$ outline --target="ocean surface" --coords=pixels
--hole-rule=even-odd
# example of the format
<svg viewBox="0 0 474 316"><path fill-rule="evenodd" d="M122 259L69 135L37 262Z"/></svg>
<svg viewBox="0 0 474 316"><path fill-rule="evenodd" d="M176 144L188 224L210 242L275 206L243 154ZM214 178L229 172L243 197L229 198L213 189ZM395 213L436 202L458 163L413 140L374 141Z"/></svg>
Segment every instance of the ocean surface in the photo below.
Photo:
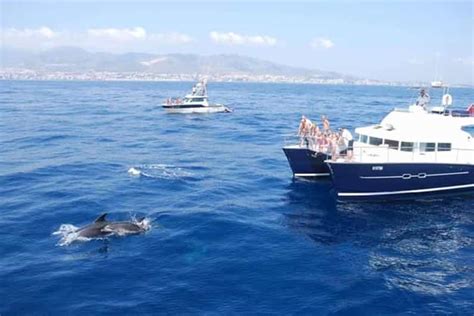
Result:
<svg viewBox="0 0 474 316"><path fill-rule="evenodd" d="M446 314L473 315L474 304L474 195L412 201L365 203L336 202L330 193L331 182L294 180L281 148L286 134L295 134L302 113L317 121L322 114L328 115L333 126L354 127L377 122L394 107L406 107L417 96L417 91L404 87L376 87L227 83L209 83L211 101L227 104L236 111L229 114L193 115L166 114L158 105L167 97L185 95L193 83L113 82L41 82L1 81L0 90L0 314L188 314L373 314ZM63 224L81 226L89 223L105 211L112 221L144 216L151 220L152 229L143 235L58 245L61 237L53 234ZM474 89L451 89L456 106L463 108L474 101ZM440 101L440 90L432 93L433 101ZM130 168L140 170L140 176L127 173Z"/></svg>

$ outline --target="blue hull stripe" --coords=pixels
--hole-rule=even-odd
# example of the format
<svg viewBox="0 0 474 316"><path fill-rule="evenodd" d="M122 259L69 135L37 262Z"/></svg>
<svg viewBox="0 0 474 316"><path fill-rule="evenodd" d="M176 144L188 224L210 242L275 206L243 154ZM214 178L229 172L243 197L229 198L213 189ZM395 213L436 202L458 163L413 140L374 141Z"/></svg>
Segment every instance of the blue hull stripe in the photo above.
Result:
<svg viewBox="0 0 474 316"><path fill-rule="evenodd" d="M394 195L403 194L424 193L435 192L453 190L457 190L470 188L474 188L474 184L469 184L465 185L462 185L443 187L423 189L410 190L400 191L376 192L339 192L337 196L349 196L347 197L354 196L371 196Z"/></svg>
<svg viewBox="0 0 474 316"><path fill-rule="evenodd" d="M470 172L466 171L464 172L443 173L435 174L427 174L423 173L417 174L411 175L413 174L406 174L398 176L360 176L361 179L396 179L401 178L401 179L420 178L433 177L446 176L450 176L468 174Z"/></svg>
<svg viewBox="0 0 474 316"><path fill-rule="evenodd" d="M330 173L294 173L294 176L299 177L325 177L330 176Z"/></svg>

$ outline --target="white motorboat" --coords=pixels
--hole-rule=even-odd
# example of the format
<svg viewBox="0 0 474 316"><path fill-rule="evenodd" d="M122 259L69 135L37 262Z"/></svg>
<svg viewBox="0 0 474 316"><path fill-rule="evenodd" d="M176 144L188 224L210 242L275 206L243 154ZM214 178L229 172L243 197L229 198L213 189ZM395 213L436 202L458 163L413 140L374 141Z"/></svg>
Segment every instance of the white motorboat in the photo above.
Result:
<svg viewBox="0 0 474 316"><path fill-rule="evenodd" d="M443 88L444 86L443 82L440 80L436 80L431 82L431 87L434 88Z"/></svg>
<svg viewBox="0 0 474 316"><path fill-rule="evenodd" d="M207 92L207 83L204 79L193 86L192 92L184 97L183 99L179 98L173 99L169 98L161 105L167 112L172 113L182 113L186 114L195 113L215 113L224 112L228 113L233 111L222 104L211 104L208 99Z"/></svg>

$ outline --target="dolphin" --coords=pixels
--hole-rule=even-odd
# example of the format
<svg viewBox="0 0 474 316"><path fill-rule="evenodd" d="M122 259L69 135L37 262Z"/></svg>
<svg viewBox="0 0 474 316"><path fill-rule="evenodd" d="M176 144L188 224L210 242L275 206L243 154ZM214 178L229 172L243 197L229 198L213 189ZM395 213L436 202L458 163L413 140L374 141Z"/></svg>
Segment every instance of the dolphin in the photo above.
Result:
<svg viewBox="0 0 474 316"><path fill-rule="evenodd" d="M138 220L128 221L109 221L106 219L107 213L101 215L92 223L79 228L68 224L63 224L58 231L54 232L53 235L61 235L63 236L58 245L68 245L77 240L87 240L97 238L105 238L111 236L124 236L132 234L138 234L147 231L151 228L149 220L144 217Z"/></svg>
<svg viewBox="0 0 474 316"><path fill-rule="evenodd" d="M136 221L125 221L109 222L103 227L101 231L105 233L108 233L121 236L125 235L142 233L150 229L149 224L144 216Z"/></svg>
<svg viewBox="0 0 474 316"><path fill-rule="evenodd" d="M83 227L79 228L75 233L77 233L78 237L91 238L104 237L110 235L111 233L103 230L106 225L110 223L106 219L107 213L105 213L101 215L92 223Z"/></svg>

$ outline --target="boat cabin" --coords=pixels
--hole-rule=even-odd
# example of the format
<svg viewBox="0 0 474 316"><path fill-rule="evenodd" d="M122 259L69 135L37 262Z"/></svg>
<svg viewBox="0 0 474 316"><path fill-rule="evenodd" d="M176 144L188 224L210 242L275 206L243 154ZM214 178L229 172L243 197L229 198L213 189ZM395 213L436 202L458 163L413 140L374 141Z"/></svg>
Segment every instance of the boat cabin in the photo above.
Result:
<svg viewBox="0 0 474 316"><path fill-rule="evenodd" d="M186 95L184 99L183 100L183 104L186 105L206 106L210 105L209 104L207 95L193 95L189 94L191 95Z"/></svg>
<svg viewBox="0 0 474 316"><path fill-rule="evenodd" d="M437 114L424 111L416 112L396 109L387 115L380 124L357 128L354 146L354 154L359 161L370 159L376 160L380 159L402 161L425 160L439 161L445 159L452 159L455 154L456 159L473 161L474 136L462 127L474 124L474 117L468 118L442 114Z"/></svg>

